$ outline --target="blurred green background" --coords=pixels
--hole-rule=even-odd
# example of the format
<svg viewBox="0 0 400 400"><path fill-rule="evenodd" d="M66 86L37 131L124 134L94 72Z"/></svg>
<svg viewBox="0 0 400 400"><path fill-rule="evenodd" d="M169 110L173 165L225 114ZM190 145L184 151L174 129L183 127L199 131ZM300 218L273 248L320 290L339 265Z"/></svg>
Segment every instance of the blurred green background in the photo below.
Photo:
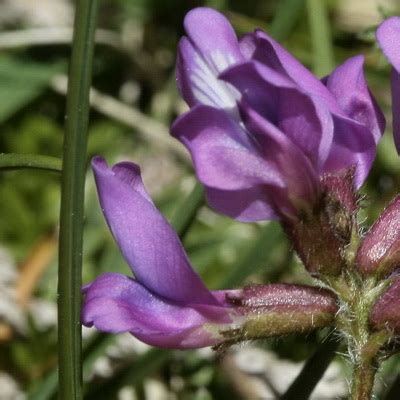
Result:
<svg viewBox="0 0 400 400"><path fill-rule="evenodd" d="M365 53L368 82L388 118L387 132L379 147L378 156L364 192L363 210L360 217L368 226L398 190L400 182L400 163L392 142L388 65L374 42L374 29L385 16L400 13L397 0L211 0L207 1L151 0L102 0L94 62L92 108L89 137L89 156L102 155L111 163L124 158L141 164L145 184L161 210L171 221L196 183L192 168L182 146L169 137L169 124L187 108L176 91L174 69L177 42L183 33L182 23L185 13L195 6L206 5L220 9L230 20L239 35L261 27L279 40L308 67L322 77L348 56ZM56 399L56 329L57 227L59 215L59 174L51 172L23 170L0 172L0 399ZM208 350L179 352L151 349L128 335L112 336L98 334L92 330L84 330L84 378L86 399L236 399L275 398L295 377L304 361L312 354L321 338L321 333L250 343L216 355ZM33 153L61 157L65 105L65 87L73 18L73 2L65 0L1 0L0 8L0 153ZM307 282L309 278L293 255L289 244L276 223L243 224L228 220L202 205L183 241L192 262L211 289L239 287L248 283L287 282ZM83 281L88 282L104 271L130 272L119 253L104 221L95 193L92 173L88 169L87 182ZM346 397L346 362L339 359L331 367L314 396ZM400 369L400 364L393 357L382 370L383 379L389 384Z"/></svg>

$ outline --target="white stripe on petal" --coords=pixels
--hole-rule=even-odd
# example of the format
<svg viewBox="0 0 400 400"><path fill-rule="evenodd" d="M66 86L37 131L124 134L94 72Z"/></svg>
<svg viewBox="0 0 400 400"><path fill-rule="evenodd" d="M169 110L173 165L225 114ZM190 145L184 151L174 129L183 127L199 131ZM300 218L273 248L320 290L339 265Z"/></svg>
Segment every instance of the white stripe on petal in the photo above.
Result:
<svg viewBox="0 0 400 400"><path fill-rule="evenodd" d="M232 86L218 79L217 76L225 69L236 61L229 54L225 54L219 51L210 54L210 65L205 61L201 55L196 52L193 62L194 66L190 73L189 78L191 82L193 94L197 100L203 104L219 108L225 109L236 116L237 112L236 103L240 96L239 92Z"/></svg>

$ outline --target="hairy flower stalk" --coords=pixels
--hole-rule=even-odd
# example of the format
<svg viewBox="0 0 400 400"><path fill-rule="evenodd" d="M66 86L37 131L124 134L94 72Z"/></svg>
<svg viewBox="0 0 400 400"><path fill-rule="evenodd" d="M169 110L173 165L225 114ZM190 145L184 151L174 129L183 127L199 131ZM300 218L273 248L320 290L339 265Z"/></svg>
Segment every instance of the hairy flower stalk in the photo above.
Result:
<svg viewBox="0 0 400 400"><path fill-rule="evenodd" d="M314 279L315 286L276 284L251 286L240 289L209 291L193 269L176 234L154 206L142 183L139 167L133 163L123 162L110 167L98 156L92 162L101 206L110 229L134 277L106 273L84 287L83 324L108 332L129 332L141 340L155 346L171 348L222 347L242 341L303 332L332 325L345 338L353 370L351 400L372 399L375 373L382 357L388 356L387 347L400 333L400 285L397 273L400 261L400 200L396 197L363 237L358 221L360 189L370 170L386 122L369 89L363 73L363 56L356 56L347 60L324 79L319 80L267 34L258 29L238 40L230 24L223 15L209 8L197 8L187 14L184 24L187 35L180 40L177 66L177 82L190 110L176 120L171 133L186 146L191 154L197 177L204 186L209 205L217 211L241 221L279 220L305 268ZM383 23L377 33L378 41L393 67L392 84L394 109L399 107L400 41L400 18L394 17ZM394 115L395 142L399 144L398 120Z"/></svg>

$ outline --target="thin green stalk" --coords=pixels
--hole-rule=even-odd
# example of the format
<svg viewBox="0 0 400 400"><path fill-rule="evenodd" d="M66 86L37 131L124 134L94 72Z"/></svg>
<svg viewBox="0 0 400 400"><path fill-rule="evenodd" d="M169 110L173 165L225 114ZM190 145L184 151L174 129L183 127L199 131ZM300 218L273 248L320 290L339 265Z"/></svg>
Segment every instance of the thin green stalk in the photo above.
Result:
<svg viewBox="0 0 400 400"><path fill-rule="evenodd" d="M278 3L276 12L270 26L269 33L276 39L281 41L286 39L289 36L303 11L305 3L305 0L282 0L278 2Z"/></svg>
<svg viewBox="0 0 400 400"><path fill-rule="evenodd" d="M77 0L76 5L76 11L71 59L69 69L69 78L66 115L66 123L63 154L63 168L61 194L59 260L58 285L58 345L59 367L59 391L60 399L67 400L82 399L81 331L80 319L81 297L83 209L84 201L84 185L86 168L87 138L89 111L89 94L94 46L94 36L96 24L98 5L98 0Z"/></svg>
<svg viewBox="0 0 400 400"><path fill-rule="evenodd" d="M0 154L0 170L5 171L11 170L26 169L37 169L58 172L62 172L62 164L59 158L47 156L31 154L22 154L9 153L5 154Z"/></svg>
<svg viewBox="0 0 400 400"><path fill-rule="evenodd" d="M198 211L203 204L204 200L203 190L201 185L197 183L193 189L177 208L173 218L172 223L182 241L191 225L194 221ZM90 371L95 361L104 353L105 349L115 340L115 336L112 336L100 333L88 347L84 350L83 359L84 357L83 371ZM39 385L32 390L29 396L30 400L47 400L55 396L57 392L57 372L50 372ZM171 352L161 349L153 349L151 356L152 361L159 356L159 362L163 364L167 359L166 355ZM138 365L147 364L148 357L146 353L133 363L136 369ZM152 363L153 368L159 365L157 361Z"/></svg>
<svg viewBox="0 0 400 400"><path fill-rule="evenodd" d="M330 26L327 9L327 0L307 0L307 10L313 49L314 67L314 71L318 76L323 76L331 72L334 66L334 56Z"/></svg>
<svg viewBox="0 0 400 400"><path fill-rule="evenodd" d="M181 238L186 235L188 230L196 216L199 209L204 203L204 190L202 185L197 181L192 190L189 194L177 208L172 219L171 223L174 228L178 233Z"/></svg>

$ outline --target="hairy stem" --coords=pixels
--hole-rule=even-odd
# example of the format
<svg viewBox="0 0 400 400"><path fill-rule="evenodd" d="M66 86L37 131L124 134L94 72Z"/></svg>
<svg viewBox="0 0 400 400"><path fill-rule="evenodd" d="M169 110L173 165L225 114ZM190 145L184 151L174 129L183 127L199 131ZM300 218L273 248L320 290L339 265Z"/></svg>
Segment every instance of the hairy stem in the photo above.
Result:
<svg viewBox="0 0 400 400"><path fill-rule="evenodd" d="M349 271L345 280L337 280L335 287L342 302L342 311L337 318L337 327L344 333L347 340L348 351L351 357L353 365L353 371L350 400L369 400L373 398L373 392L375 375L379 365L377 356L379 352L390 337L389 332L385 330L375 332L371 332L369 324L369 315L372 307L376 300L384 290L387 285L383 282L376 282L375 278L371 277L367 278L359 276L358 271Z"/></svg>
<svg viewBox="0 0 400 400"><path fill-rule="evenodd" d="M350 400L368 400L372 399L375 376L377 368L374 359L366 359L354 367L353 374L351 393Z"/></svg>

